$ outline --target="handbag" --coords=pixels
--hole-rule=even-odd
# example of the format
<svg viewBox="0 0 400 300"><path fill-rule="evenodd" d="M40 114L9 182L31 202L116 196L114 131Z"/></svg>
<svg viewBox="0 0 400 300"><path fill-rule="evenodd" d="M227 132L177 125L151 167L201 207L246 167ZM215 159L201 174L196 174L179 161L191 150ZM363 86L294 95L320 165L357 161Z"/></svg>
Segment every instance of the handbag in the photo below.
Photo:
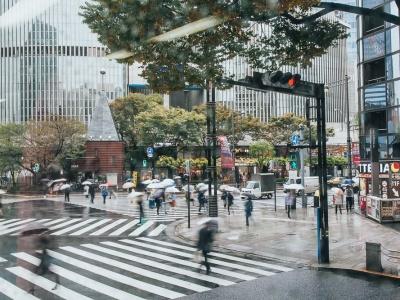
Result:
<svg viewBox="0 0 400 300"><path fill-rule="evenodd" d="M196 263L201 263L202 261L202 255L201 250L198 250L194 252L193 256L192 261Z"/></svg>

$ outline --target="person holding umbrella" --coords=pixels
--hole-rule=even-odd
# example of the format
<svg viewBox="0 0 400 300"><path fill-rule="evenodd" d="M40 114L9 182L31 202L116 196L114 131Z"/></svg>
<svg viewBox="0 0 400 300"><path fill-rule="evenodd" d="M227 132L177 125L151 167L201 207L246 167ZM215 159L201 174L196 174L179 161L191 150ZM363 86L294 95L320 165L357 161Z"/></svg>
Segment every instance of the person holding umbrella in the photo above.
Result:
<svg viewBox="0 0 400 300"><path fill-rule="evenodd" d="M203 190L200 190L198 193L199 210L199 215L201 211L202 206L205 210L205 206L206 198Z"/></svg>
<svg viewBox="0 0 400 300"><path fill-rule="evenodd" d="M228 215L230 215L230 209L233 204L233 200L234 198L231 192L228 192L227 195L227 201Z"/></svg>
<svg viewBox="0 0 400 300"><path fill-rule="evenodd" d="M206 274L208 275L211 271L210 263L208 261L208 254L211 250L212 244L214 239L215 229L214 230L212 221L209 221L205 223L205 224L200 230L198 236L197 248L202 254L204 258L204 262L201 262L200 267L205 264L206 270ZM200 268L199 271L201 270Z"/></svg>

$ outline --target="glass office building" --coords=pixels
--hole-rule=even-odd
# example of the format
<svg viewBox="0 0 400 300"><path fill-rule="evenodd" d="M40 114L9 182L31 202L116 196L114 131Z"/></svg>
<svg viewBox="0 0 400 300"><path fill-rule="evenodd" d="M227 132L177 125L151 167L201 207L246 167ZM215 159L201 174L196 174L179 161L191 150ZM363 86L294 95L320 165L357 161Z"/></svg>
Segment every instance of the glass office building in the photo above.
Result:
<svg viewBox="0 0 400 300"><path fill-rule="evenodd" d="M360 112L360 151L361 159L365 161L369 161L371 156L371 141L370 137L373 130L378 129L379 155L381 160L398 160L400 157L400 38L399 27L375 17L367 16L359 16L357 20L358 26L358 35L357 44L358 50L359 98ZM368 8L374 8L398 16L399 12L397 7L395 1L383 0L358 0L358 5Z"/></svg>
<svg viewBox="0 0 400 300"><path fill-rule="evenodd" d="M97 41L97 36L91 32L87 25L82 23L83 17L79 16L80 6L85 5L85 0L42 0L38 1L26 0L1 0L0 5L0 123L21 123L31 120L45 120L57 116L74 117L88 124L100 90L104 88L109 100L124 95L127 86L125 66L105 58L106 48ZM20 23L14 21L22 15ZM104 75L99 74L101 70L105 71Z"/></svg>

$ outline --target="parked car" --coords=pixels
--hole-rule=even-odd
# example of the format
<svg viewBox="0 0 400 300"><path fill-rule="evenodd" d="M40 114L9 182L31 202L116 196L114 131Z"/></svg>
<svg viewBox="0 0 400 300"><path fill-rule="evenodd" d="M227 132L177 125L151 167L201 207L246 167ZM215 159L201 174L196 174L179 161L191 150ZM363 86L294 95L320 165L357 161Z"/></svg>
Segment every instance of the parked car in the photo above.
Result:
<svg viewBox="0 0 400 300"><path fill-rule="evenodd" d="M339 186L345 178L343 177L335 177L331 178L331 179L327 181L328 185L335 186Z"/></svg>
<svg viewBox="0 0 400 300"><path fill-rule="evenodd" d="M351 185L353 189L354 193L358 193L359 189L359 184L357 180L346 178L348 179L343 179L339 186L340 188L344 189L347 185Z"/></svg>

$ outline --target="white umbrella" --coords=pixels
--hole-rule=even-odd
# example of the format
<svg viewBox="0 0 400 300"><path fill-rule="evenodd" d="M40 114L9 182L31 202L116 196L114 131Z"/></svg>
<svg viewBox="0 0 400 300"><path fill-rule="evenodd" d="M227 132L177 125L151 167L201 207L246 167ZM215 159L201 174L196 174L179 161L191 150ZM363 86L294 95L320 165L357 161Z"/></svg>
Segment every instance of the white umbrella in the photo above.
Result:
<svg viewBox="0 0 400 300"><path fill-rule="evenodd" d="M140 192L134 192L136 191L129 193L127 197L129 200L133 200L134 199L145 195L144 193Z"/></svg>
<svg viewBox="0 0 400 300"><path fill-rule="evenodd" d="M166 187L165 193L179 193L180 191L175 187L168 187L167 189Z"/></svg>
<svg viewBox="0 0 400 300"><path fill-rule="evenodd" d="M205 191L204 195L208 197L209 195L208 191ZM217 195L222 195L222 192L218 190L217 191ZM213 195L213 190L212 193Z"/></svg>
<svg viewBox="0 0 400 300"><path fill-rule="evenodd" d="M285 184L284 189L291 190L304 190L304 187L300 184L288 184L290 185L286 185Z"/></svg>
<svg viewBox="0 0 400 300"><path fill-rule="evenodd" d="M63 184L60 188L60 190L64 190L72 188L71 187L71 185L69 184Z"/></svg>
<svg viewBox="0 0 400 300"><path fill-rule="evenodd" d="M157 179L147 179L149 180L142 181L143 186L144 185L148 185L153 183L157 183L161 182Z"/></svg>
<svg viewBox="0 0 400 300"><path fill-rule="evenodd" d="M60 179L54 180L49 182L48 185L49 187L53 185L53 184L67 182L67 179L62 178Z"/></svg>
<svg viewBox="0 0 400 300"><path fill-rule="evenodd" d="M150 189L163 189L166 187L161 183L152 183L148 185L147 188Z"/></svg>
<svg viewBox="0 0 400 300"><path fill-rule="evenodd" d="M2 194L6 194L6 191L0 189L0 196Z"/></svg>
<svg viewBox="0 0 400 300"><path fill-rule="evenodd" d="M193 185L186 185L181 188L185 191L188 191L189 187L191 191L194 191L195 190L195 186Z"/></svg>
<svg viewBox="0 0 400 300"><path fill-rule="evenodd" d="M175 181L172 179L166 178L168 179L165 179L160 183L163 184L165 188L170 187L176 186L175 185Z"/></svg>
<svg viewBox="0 0 400 300"><path fill-rule="evenodd" d="M102 188L107 188L108 186L108 184L106 183L102 183L104 184L100 184L99 187Z"/></svg>
<svg viewBox="0 0 400 300"><path fill-rule="evenodd" d="M128 189L134 187L134 184L131 182L127 182L123 184L122 187L124 189Z"/></svg>
<svg viewBox="0 0 400 300"><path fill-rule="evenodd" d="M93 183L87 180L83 182L82 181L82 185L92 185Z"/></svg>
<svg viewBox="0 0 400 300"><path fill-rule="evenodd" d="M240 190L235 187L234 187L227 185L221 185L219 190L223 191L227 191L227 192L240 194Z"/></svg>

